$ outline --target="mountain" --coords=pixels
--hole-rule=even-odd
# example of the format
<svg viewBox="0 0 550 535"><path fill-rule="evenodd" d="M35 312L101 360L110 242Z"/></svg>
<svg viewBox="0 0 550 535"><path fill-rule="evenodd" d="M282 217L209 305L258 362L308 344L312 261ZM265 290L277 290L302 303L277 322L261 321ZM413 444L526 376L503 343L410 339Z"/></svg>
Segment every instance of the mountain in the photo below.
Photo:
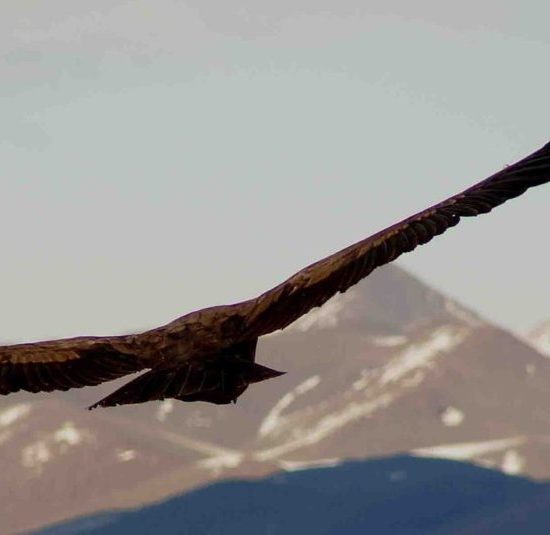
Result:
<svg viewBox="0 0 550 535"><path fill-rule="evenodd" d="M541 353L547 356L550 356L550 319L540 324L526 334L524 338L531 345Z"/></svg>
<svg viewBox="0 0 550 535"><path fill-rule="evenodd" d="M550 476L550 360L520 339L492 325L463 306L437 292L394 265L375 271L367 280L304 317L284 331L260 339L257 361L290 373L284 376L252 387L233 405L185 404L171 400L88 412L84 408L117 386L120 382L53 395L18 394L0 399L0 532L11 532L31 529L67 518L103 510L140 506L226 478L259 478L279 471L290 472L306 467L334 465L350 459L365 459L408 452L418 457L438 457L471 462L505 472L544 480Z"/></svg>
<svg viewBox="0 0 550 535"><path fill-rule="evenodd" d="M127 535L162 533L168 535L238 533L242 535L281 534L289 535L311 533L326 535L401 534L448 535L462 533L488 534L545 533L550 532L550 484L544 484L459 462L399 456L388 458L346 463L337 467L280 474L257 481L233 481L220 483L135 511L102 514L66 523L41 531L39 535Z"/></svg>

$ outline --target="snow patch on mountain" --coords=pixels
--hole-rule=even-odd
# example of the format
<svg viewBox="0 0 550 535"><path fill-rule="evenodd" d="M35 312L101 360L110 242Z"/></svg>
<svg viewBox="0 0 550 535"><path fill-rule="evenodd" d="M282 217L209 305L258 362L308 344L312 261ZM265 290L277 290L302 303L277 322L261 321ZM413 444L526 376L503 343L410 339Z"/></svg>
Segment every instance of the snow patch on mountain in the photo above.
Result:
<svg viewBox="0 0 550 535"><path fill-rule="evenodd" d="M507 451L504 455L501 466L501 470L505 473L511 475L517 475L522 473L524 468L526 464L525 460L517 451L512 449Z"/></svg>
<svg viewBox="0 0 550 535"><path fill-rule="evenodd" d="M335 467L341 464L342 460L338 458L328 458L326 459L320 459L305 461L281 460L278 461L278 464L284 471L291 472L306 470L310 469L321 468Z"/></svg>
<svg viewBox="0 0 550 535"><path fill-rule="evenodd" d="M25 467L33 470L39 473L42 471L43 465L50 461L52 455L46 442L42 440L39 440L25 447L21 453L21 464Z"/></svg>
<svg viewBox="0 0 550 535"><path fill-rule="evenodd" d="M13 436L14 424L25 418L31 413L32 403L17 403L19 404L12 405L0 411L0 445L6 442Z"/></svg>
<svg viewBox="0 0 550 535"><path fill-rule="evenodd" d="M393 398L389 393L380 396L375 399L361 403L355 402L348 404L342 409L327 415L314 422L309 426L305 426L301 428L295 427L292 431L290 440L272 448L259 451L253 456L260 461L265 461L276 458L282 455L316 443L354 420L369 416L379 409L387 406L392 402Z"/></svg>
<svg viewBox="0 0 550 535"><path fill-rule="evenodd" d="M441 458L460 461L465 460L473 460L477 457L519 446L526 442L527 438L523 436L518 436L501 439L476 442L467 442L442 445L415 449L410 452L417 457L424 457Z"/></svg>
<svg viewBox="0 0 550 535"><path fill-rule="evenodd" d="M273 407L268 413L260 425L258 432L259 436L263 437L269 434L278 426L282 412L296 400L300 396L316 387L320 383L320 379L319 375L315 375L304 381L291 391L285 394Z"/></svg>
<svg viewBox="0 0 550 535"><path fill-rule="evenodd" d="M467 461L475 463L485 467L499 469L503 472L509 475L517 475L525 472L527 465L527 461L515 448L519 447L527 442L529 438L522 436L516 436L503 439L477 442L469 442L443 445L413 450L411 453L416 456L423 457L441 458L460 461ZM503 452L503 456L495 459L494 455Z"/></svg>
<svg viewBox="0 0 550 535"><path fill-rule="evenodd" d="M424 379L428 371L433 368L438 357L457 347L466 337L469 330L463 327L447 326L436 329L424 340L402 350L383 367L367 372L352 384L353 390L357 391L359 386L363 387L363 399L354 399L338 406L329 413L324 412L321 417L313 421L309 420L302 424L297 415L282 417L281 412L296 398L293 392L287 394L276 404L262 424L263 430L260 436L277 433L278 435L287 434L287 440L281 444L256 452L254 456L258 461L265 461L316 443L355 420L369 417L379 410L386 407L404 395L407 390L417 387Z"/></svg>
<svg viewBox="0 0 550 535"><path fill-rule="evenodd" d="M394 336L372 337L371 341L375 346L382 347L395 347L404 345L408 340L407 336L399 335L392 335Z"/></svg>
<svg viewBox="0 0 550 535"><path fill-rule="evenodd" d="M127 462L135 459L137 455L134 449L126 449L122 450L120 449L116 451L116 458L121 462Z"/></svg>
<svg viewBox="0 0 550 535"><path fill-rule="evenodd" d="M46 464L58 456L63 455L71 448L91 439L90 433L86 430L77 428L72 421L65 421L63 425L54 431L43 436L38 440L24 447L21 452L21 465L31 470L36 474L40 474Z"/></svg>
<svg viewBox="0 0 550 535"><path fill-rule="evenodd" d="M11 425L17 421L25 417L30 413L31 409L31 403L18 403L0 411L0 428L5 428Z"/></svg>
<svg viewBox="0 0 550 535"><path fill-rule="evenodd" d="M461 425L464 419L464 413L455 407L450 406L445 409L441 415L441 420L444 425L448 427L455 427Z"/></svg>
<svg viewBox="0 0 550 535"><path fill-rule="evenodd" d="M162 422L166 421L169 414L173 411L174 407L174 400L170 399L162 401L159 405L156 413L156 417L158 421Z"/></svg>
<svg viewBox="0 0 550 535"><path fill-rule="evenodd" d="M376 370L372 369L362 369L360 378L352 383L352 388L357 391L365 389L369 384L372 380L376 373Z"/></svg>
<svg viewBox="0 0 550 535"><path fill-rule="evenodd" d="M467 333L463 330L447 326L438 329L426 340L421 343L411 345L398 356L385 366L382 375L379 380L382 385L397 382L412 371L421 368L432 368L436 357L441 354L449 351L461 342Z"/></svg>
<svg viewBox="0 0 550 535"><path fill-rule="evenodd" d="M287 330L296 330L302 332L306 332L313 328L323 330L336 328L340 324L343 314L349 303L356 298L356 290L351 289L342 294L338 294L330 299L321 307L314 309L294 322Z"/></svg>
<svg viewBox="0 0 550 535"><path fill-rule="evenodd" d="M228 451L197 462L197 465L202 468L212 471L216 475L222 472L223 470L237 467L243 460L245 456L244 453L236 451Z"/></svg>
<svg viewBox="0 0 550 535"><path fill-rule="evenodd" d="M82 442L84 437L82 431L78 430L71 421L66 421L61 427L54 432L53 437L54 442L60 444L64 452L67 447L78 445Z"/></svg>

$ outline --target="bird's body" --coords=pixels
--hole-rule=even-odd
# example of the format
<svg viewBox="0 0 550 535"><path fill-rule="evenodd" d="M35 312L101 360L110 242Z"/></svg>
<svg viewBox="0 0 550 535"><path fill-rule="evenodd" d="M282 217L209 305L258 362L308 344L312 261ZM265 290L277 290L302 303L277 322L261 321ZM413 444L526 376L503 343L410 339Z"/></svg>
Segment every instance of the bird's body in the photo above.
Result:
<svg viewBox="0 0 550 535"><path fill-rule="evenodd" d="M336 293L345 291L377 268L424 243L458 223L461 218L482 214L533 187L550 181L550 142L536 152L460 193L303 269L279 285L255 298L235 304L212 307L187 314L166 325L138 334L107 337L85 337L0 347L0 394L8 394L22 389L33 392L59 390L97 384L134 372L151 369L91 407L135 403L156 399L173 398L185 401L206 401L223 404L233 401L251 384L282 374L254 362L257 340L261 336L286 327L313 308L320 306Z"/></svg>

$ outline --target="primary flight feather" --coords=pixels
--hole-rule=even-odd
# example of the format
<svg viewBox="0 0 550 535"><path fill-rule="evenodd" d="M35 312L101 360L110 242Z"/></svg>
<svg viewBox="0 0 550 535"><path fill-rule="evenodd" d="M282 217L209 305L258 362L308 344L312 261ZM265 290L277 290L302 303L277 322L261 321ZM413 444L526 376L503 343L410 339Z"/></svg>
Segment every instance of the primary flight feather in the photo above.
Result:
<svg viewBox="0 0 550 535"><path fill-rule="evenodd" d="M170 398L186 401L206 401L218 404L234 402L250 384L278 376L282 373L254 363L258 337L286 327L313 308L320 306L336 293L345 291L368 275L376 268L390 262L459 223L460 219L485 213L508 200L522 194L528 189L550 181L550 142L536 152L460 193L303 269L279 285L254 299L235 304L213 307L189 313L163 326L139 334L105 337L83 337L0 347L0 395L23 390L33 392L58 390L95 385L145 369L149 370L91 407L110 406Z"/></svg>

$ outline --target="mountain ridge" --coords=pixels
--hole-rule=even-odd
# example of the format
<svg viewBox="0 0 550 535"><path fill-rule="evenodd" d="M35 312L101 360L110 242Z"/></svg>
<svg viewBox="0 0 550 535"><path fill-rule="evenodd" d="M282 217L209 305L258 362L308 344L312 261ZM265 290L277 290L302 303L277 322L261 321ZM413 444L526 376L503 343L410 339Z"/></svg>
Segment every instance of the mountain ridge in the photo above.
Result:
<svg viewBox="0 0 550 535"><path fill-rule="evenodd" d="M0 399L0 516L7 532L32 529L64 518L111 508L137 507L226 478L255 478L308 466L334 465L349 459L362 459L411 452L427 457L450 457L511 473L545 480L550 474L547 440L550 435L550 421L544 408L550 404L550 361L517 337L493 325L395 266L387 266L344 294L339 295L283 331L259 339L257 361L290 373L248 389L234 406L222 407L202 403L184 404L171 400L90 412L83 409L120 382L53 395L31 395L22 393Z"/></svg>

